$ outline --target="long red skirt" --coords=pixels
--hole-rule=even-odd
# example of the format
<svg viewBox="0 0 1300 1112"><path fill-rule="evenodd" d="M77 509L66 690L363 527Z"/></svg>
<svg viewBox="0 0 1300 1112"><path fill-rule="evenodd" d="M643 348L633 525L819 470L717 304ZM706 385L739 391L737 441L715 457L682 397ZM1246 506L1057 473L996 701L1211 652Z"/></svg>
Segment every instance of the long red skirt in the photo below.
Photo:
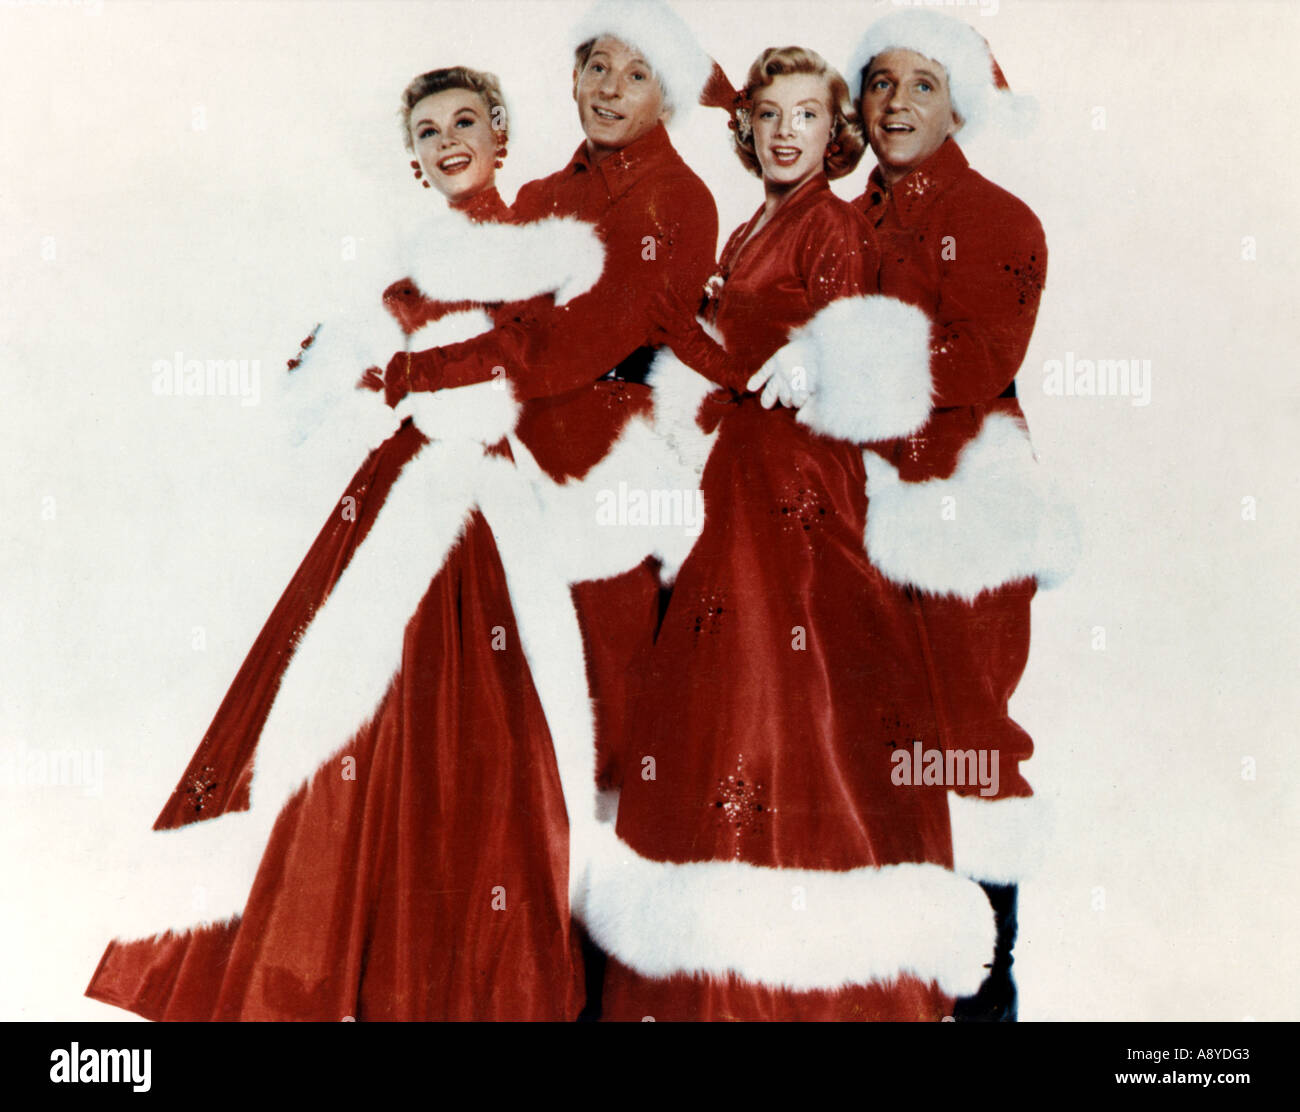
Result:
<svg viewBox="0 0 1300 1112"><path fill-rule="evenodd" d="M944 786L896 785L892 755L919 740L927 749L941 744L925 668L919 616L912 598L879 575L864 552L865 474L859 448L809 433L788 410L764 411L752 397L740 403L724 418L704 476L705 526L679 576L652 654L648 698L630 727L617 833L643 856L663 862L734 860L776 868L835 870L921 861L952 867L951 837ZM615 1019L938 1019L951 1014L951 997L913 977L831 991L795 992L733 978L644 978L614 960L607 971L603 1015Z"/></svg>
<svg viewBox="0 0 1300 1112"><path fill-rule="evenodd" d="M488 523L476 513L406 627L402 666L372 721L285 806L274 827L244 912L225 926L108 945L86 995L157 1020L562 1020L575 1018L584 1000L580 945L568 911L568 826L549 731L522 651L500 559ZM423 437L409 425L372 454L350 489L361 489L358 520L327 525L267 623L157 826L163 828L246 807L256 739L302 629L338 579L403 464L424 444Z"/></svg>

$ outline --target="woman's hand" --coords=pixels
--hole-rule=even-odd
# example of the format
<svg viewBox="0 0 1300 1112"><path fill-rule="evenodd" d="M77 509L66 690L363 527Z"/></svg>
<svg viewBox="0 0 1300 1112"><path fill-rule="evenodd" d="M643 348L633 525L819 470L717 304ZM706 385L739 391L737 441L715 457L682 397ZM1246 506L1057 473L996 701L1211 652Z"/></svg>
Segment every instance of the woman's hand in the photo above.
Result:
<svg viewBox="0 0 1300 1112"><path fill-rule="evenodd" d="M668 346L681 361L703 376L720 385L729 387L739 392L748 374L748 368L741 366L699 323L690 304L672 289L658 293L650 305L651 325L648 343L654 346Z"/></svg>
<svg viewBox="0 0 1300 1112"><path fill-rule="evenodd" d="M806 403L810 395L809 383L814 353L804 341L794 341L779 349L747 382L746 389L751 392L761 392L761 403L764 408L770 408L777 403L790 408L798 409Z"/></svg>

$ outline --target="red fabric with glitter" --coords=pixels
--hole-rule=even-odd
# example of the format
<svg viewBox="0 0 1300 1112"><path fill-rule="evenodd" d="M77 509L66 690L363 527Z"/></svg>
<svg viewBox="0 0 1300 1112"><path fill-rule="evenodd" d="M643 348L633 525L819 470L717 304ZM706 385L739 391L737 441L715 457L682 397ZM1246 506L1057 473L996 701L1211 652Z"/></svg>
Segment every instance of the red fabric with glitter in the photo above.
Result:
<svg viewBox="0 0 1300 1112"><path fill-rule="evenodd" d="M904 482L951 476L961 449L977 435L987 414L1001 413L1025 420L1017 399L1003 396L1013 382L1030 342L1046 273L1047 249L1040 222L1024 203L971 169L959 146L951 139L889 191L877 167L857 204L875 229L882 252L881 292L918 305L933 319L931 370L936 404L926 425L915 435L876 448L896 465ZM932 682L939 706L945 744L958 749L984 749L999 752L999 798L1033 794L1018 768L1033 752L1029 735L1009 717L1008 702L1023 673L1029 650L1030 606L1037 585L1030 579L981 594L974 602L922 594L919 599L932 654ZM953 788L961 794L979 794L978 784Z"/></svg>
<svg viewBox="0 0 1300 1112"><path fill-rule="evenodd" d="M655 779L628 774L620 802L617 833L644 857L675 862L735 859L763 866L831 870L914 861L952 866L945 790L891 784L892 752L917 740L934 747L937 735L924 671L917 615L909 599L875 570L863 551L865 473L860 447L817 435L795 421L792 409L764 410L755 396L723 391L714 402L725 411L703 480L706 514L704 529L679 575L652 657L646 701L634 722L625 759L630 770L654 757ZM746 244L752 221L732 235L720 261L721 291L710 307L731 354L755 370L786 341L788 332L831 301L875 291L878 262L870 226L819 177L805 186ZM934 985L911 978L835 991L791 992L736 979L646 979L614 961L607 972L604 1015L616 1019L941 1019L952 1002Z"/></svg>
<svg viewBox="0 0 1300 1112"><path fill-rule="evenodd" d="M502 320L490 334L411 356L410 383L415 390L455 387L492 379L494 367L503 367L524 407L516 433L548 474L560 481L581 477L608 453L630 418L652 406L649 387L603 377L644 345L656 296L668 289L697 302L713 264L718 230L716 207L708 188L677 154L662 123L626 147L593 162L583 142L563 170L524 186L514 204L516 220L530 222L548 217L574 217L594 224L607 252L602 273L595 287L560 307L529 304L528 309ZM584 641L590 692L595 713L600 777L609 786L623 733L627 703L635 691L658 617L659 581L650 560L624 574L578 585L573 592Z"/></svg>
<svg viewBox="0 0 1300 1112"><path fill-rule="evenodd" d="M548 728L523 655L500 559L487 521L475 513L406 628L402 668L373 720L286 805L278 818L243 915L225 926L108 945L86 995L157 1020L574 1019L584 1000L581 954L568 909L568 822ZM428 441L409 423L370 455L345 492L356 500L356 521L333 514L274 609L155 828L166 829L246 808L257 740L297 641L369 530L401 468ZM452 308L427 303L404 281L389 288L384 300L408 333ZM509 213L493 189L462 208L477 220L502 220ZM341 761L355 757L355 779L343 779ZM493 650L498 627L506 631L504 652Z"/></svg>

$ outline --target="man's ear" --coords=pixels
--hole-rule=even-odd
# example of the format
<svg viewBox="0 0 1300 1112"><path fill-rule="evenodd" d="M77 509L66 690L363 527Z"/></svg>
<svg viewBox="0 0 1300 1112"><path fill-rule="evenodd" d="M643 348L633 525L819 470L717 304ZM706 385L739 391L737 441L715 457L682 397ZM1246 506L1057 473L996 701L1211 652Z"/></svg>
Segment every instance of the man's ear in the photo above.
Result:
<svg viewBox="0 0 1300 1112"><path fill-rule="evenodd" d="M655 79L657 84L661 102L661 109L658 115L658 120L666 126L670 121L673 115L673 108L669 103L662 86L657 77Z"/></svg>
<svg viewBox="0 0 1300 1112"><path fill-rule="evenodd" d="M575 102L578 100L578 91L579 71L575 66L572 76L572 96Z"/></svg>
<svg viewBox="0 0 1300 1112"><path fill-rule="evenodd" d="M951 137L956 135L961 130L964 125L964 120L954 109L952 116L953 123L948 130L948 135Z"/></svg>

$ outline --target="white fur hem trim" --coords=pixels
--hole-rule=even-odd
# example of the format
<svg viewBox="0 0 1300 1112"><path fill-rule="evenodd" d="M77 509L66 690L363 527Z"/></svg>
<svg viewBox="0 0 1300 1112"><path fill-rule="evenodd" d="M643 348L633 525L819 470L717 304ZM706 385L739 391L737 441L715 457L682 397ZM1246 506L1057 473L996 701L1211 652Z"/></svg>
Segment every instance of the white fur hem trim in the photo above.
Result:
<svg viewBox="0 0 1300 1112"><path fill-rule="evenodd" d="M250 808L163 832L143 831L126 845L121 867L105 878L110 914L119 938L136 938L225 922L242 912L275 822L284 807L324 763L344 749L375 712L401 666L406 626L477 504L491 525L506 575L522 646L550 729L571 826L571 852L585 857L586 831L596 824L594 735L580 631L567 582L554 572L534 490L507 459L485 456L481 446L464 440L426 444L398 476L373 527L303 638L285 674L258 743ZM570 870L573 885L584 875L580 865Z"/></svg>
<svg viewBox="0 0 1300 1112"><path fill-rule="evenodd" d="M421 432L432 440L465 440L488 446L496 444L514 430L520 411L519 403L514 400L507 381L503 378L494 381L434 392L412 392L395 408L398 421L409 415Z"/></svg>
<svg viewBox="0 0 1300 1112"><path fill-rule="evenodd" d="M678 864L647 860L603 826L595 832L587 884L577 911L595 942L619 961L647 977L664 978L677 974L719 977L734 975L758 984L804 991L883 982L907 973L938 984L951 995L969 995L978 989L994 953L995 924L985 893L974 882L933 864L908 864L838 871L766 868L729 860Z"/></svg>
<svg viewBox="0 0 1300 1112"><path fill-rule="evenodd" d="M901 481L896 467L872 451L865 451L868 503L865 542L867 553L878 569L892 581L938 595L954 595L972 602L981 592L1033 577L1044 588L1056 587L1071 575L1080 550L1079 526L1072 504L1050 480L1037 460L1022 421L998 412L987 416L977 436L963 448L952 477L911 483Z"/></svg>
<svg viewBox="0 0 1300 1112"><path fill-rule="evenodd" d="M559 305L593 288L604 269L604 246L593 225L571 217L550 217L523 225L477 223L459 213L450 212L423 227L419 240L410 250L409 275L421 292L430 299L449 302L472 301L486 304L523 301L552 292Z"/></svg>
<svg viewBox="0 0 1300 1112"><path fill-rule="evenodd" d="M704 523L707 510L702 493L702 476L718 432L705 433L696 421L703 399L717 387L681 361L665 347L656 356L645 381L653 389L654 401L653 428L684 490L701 492L695 504L701 518L689 528L668 529L661 532L656 550L660 563L659 573L662 583L671 584L691 551Z"/></svg>
<svg viewBox="0 0 1300 1112"><path fill-rule="evenodd" d="M930 321L922 310L890 297L872 295L842 299L829 305L791 335L791 343L811 359L807 368L809 399L798 411L798 421L822 435L863 444L907 435L923 427L931 412Z"/></svg>
<svg viewBox="0 0 1300 1112"><path fill-rule="evenodd" d="M607 578L633 569L649 556L658 556L670 581L703 530L705 509L700 481L715 435L705 435L693 421L700 400L713 387L670 354L661 352L656 358L650 378L656 400L652 417L638 416L629 421L606 456L581 478L558 484L544 475L536 483L546 521L545 530L552 546L557 569L572 583Z"/></svg>
<svg viewBox="0 0 1300 1112"><path fill-rule="evenodd" d="M1000 800L985 800L949 792L949 806L956 871L973 879L999 884L1017 883L1035 874L1041 866L1053 826L1052 810L1043 796L1019 797Z"/></svg>

